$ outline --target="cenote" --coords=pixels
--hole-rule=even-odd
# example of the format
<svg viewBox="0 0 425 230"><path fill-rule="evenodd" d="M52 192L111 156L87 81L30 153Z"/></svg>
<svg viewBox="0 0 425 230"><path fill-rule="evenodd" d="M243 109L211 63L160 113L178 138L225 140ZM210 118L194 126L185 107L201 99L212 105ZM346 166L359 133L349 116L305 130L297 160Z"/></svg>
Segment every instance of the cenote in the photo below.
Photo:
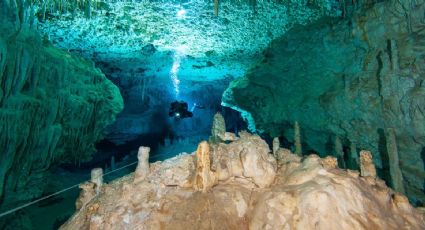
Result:
<svg viewBox="0 0 425 230"><path fill-rule="evenodd" d="M364 229L425 229L425 0L64 0L0 0L0 229Z"/></svg>

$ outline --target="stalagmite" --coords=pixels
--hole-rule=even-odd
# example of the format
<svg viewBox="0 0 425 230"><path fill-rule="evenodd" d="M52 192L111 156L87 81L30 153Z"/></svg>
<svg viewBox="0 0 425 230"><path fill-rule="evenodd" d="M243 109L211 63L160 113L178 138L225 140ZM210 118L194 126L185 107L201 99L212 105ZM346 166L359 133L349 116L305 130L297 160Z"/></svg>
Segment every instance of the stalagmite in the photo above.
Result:
<svg viewBox="0 0 425 230"><path fill-rule="evenodd" d="M323 159L313 154L302 158L283 148L279 149L283 157L278 168L267 143L259 137L242 131L239 140L229 143L208 144L205 140L199 144L196 154L182 154L162 162L152 162L148 177L149 183L138 184L132 183L132 176L125 176L105 185L105 191L81 209L59 229L65 230L72 229L233 229L345 229L349 230L384 229L425 229L424 215L410 204L406 197L390 190L382 180L369 177L365 178L359 177L358 171L342 170L337 167L337 158L330 156ZM367 168L369 175L374 174L369 167L373 166L370 152L362 151L362 162L368 163ZM228 176L219 180L215 178L220 170L226 170Z"/></svg>
<svg viewBox="0 0 425 230"><path fill-rule="evenodd" d="M115 170L115 158L113 155L110 160L111 171L114 170Z"/></svg>
<svg viewBox="0 0 425 230"><path fill-rule="evenodd" d="M391 67L393 71L398 71L399 69L398 51L398 48L395 40L393 39L388 40L389 44L388 45L390 49Z"/></svg>
<svg viewBox="0 0 425 230"><path fill-rule="evenodd" d="M360 153L360 166L361 176L364 177L371 177L376 178L376 170L373 160L371 152L369 151L362 150Z"/></svg>
<svg viewBox="0 0 425 230"><path fill-rule="evenodd" d="M137 183L144 180L149 173L150 172L149 157L150 148L149 147L145 147L141 146L143 147L139 147L138 153L137 158L138 156L138 164L136 169L134 178L134 182Z"/></svg>
<svg viewBox="0 0 425 230"><path fill-rule="evenodd" d="M388 154L389 162L389 166L392 184L394 190L400 193L405 194L405 191L403 183L403 177L402 172L400 168L399 158L398 153L396 139L395 132L393 128L388 128L386 134L386 143Z"/></svg>
<svg viewBox="0 0 425 230"><path fill-rule="evenodd" d="M349 166L354 169L358 169L359 165L359 161L357 151L357 147L355 142L351 141L350 146L350 151L349 162Z"/></svg>
<svg viewBox="0 0 425 230"><path fill-rule="evenodd" d="M214 15L217 17L219 13L219 0L214 0Z"/></svg>
<svg viewBox="0 0 425 230"><path fill-rule="evenodd" d="M93 168L91 172L91 182L95 184L96 185L95 188L96 194L99 194L103 185L103 172L102 168Z"/></svg>
<svg viewBox="0 0 425 230"><path fill-rule="evenodd" d="M280 148L280 144L279 137L275 137L273 140L272 146L273 148L273 153L275 156L276 158L276 154L279 148Z"/></svg>
<svg viewBox="0 0 425 230"><path fill-rule="evenodd" d="M226 130L225 121L223 117L220 113L216 113L213 118L213 122L211 132L211 136L209 141L212 143L216 143L221 141L225 139Z"/></svg>
<svg viewBox="0 0 425 230"><path fill-rule="evenodd" d="M328 157L322 158L320 162L322 166L326 169L334 169L338 167L338 163L337 158L330 156L326 156Z"/></svg>
<svg viewBox="0 0 425 230"><path fill-rule="evenodd" d="M294 128L294 132L295 150L295 154L302 156L302 149L301 138L301 134L300 127L298 121L295 121Z"/></svg>
<svg viewBox="0 0 425 230"><path fill-rule="evenodd" d="M196 152L196 172L195 179L193 183L194 188L199 191L206 192L218 182L218 178L215 173L211 171L210 155L209 150L209 146L207 142L206 141L202 141L198 146L198 148Z"/></svg>
<svg viewBox="0 0 425 230"><path fill-rule="evenodd" d="M335 138L335 152L338 160L339 160L341 167L342 168L346 168L346 166L344 158L343 146L341 142L341 140L337 135Z"/></svg>

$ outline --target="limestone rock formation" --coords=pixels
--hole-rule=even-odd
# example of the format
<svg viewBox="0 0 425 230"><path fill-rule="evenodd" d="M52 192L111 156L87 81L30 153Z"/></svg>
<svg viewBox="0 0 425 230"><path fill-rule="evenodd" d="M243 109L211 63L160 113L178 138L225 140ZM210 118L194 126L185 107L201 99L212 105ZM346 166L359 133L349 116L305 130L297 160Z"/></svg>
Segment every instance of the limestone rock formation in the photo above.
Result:
<svg viewBox="0 0 425 230"><path fill-rule="evenodd" d="M371 152L369 151L362 150L360 153L360 171L362 176L365 177L371 177L375 178L376 176L376 170L375 166L373 162L373 158Z"/></svg>
<svg viewBox="0 0 425 230"><path fill-rule="evenodd" d="M24 199L30 199L41 195L45 182L44 178L46 172L52 164L65 161L77 163L89 159L91 155L95 151L94 144L103 137L104 128L113 121L116 114L124 107L118 88L104 76L100 70L94 67L93 63L53 47L30 28L23 26L19 29L3 28L10 24L1 20L4 15L0 15L0 87L0 195L3 201L11 202Z"/></svg>
<svg viewBox="0 0 425 230"><path fill-rule="evenodd" d="M150 170L149 159L150 148L148 147L140 147L138 151L138 156L137 154L138 160L138 164L135 173L135 184L136 182L144 180L149 173Z"/></svg>
<svg viewBox="0 0 425 230"><path fill-rule="evenodd" d="M240 132L240 139L229 144L219 143L212 146L212 156L213 162L212 167L218 174L219 180L226 180L233 177L243 177L250 178L254 184L260 187L268 187L274 180L276 172L276 160L270 153L269 155L270 150L266 142L257 136L244 132Z"/></svg>
<svg viewBox="0 0 425 230"><path fill-rule="evenodd" d="M80 190L81 188L80 194L76 202L76 210L79 210L85 205L94 197L97 195L95 188L96 184L92 182L86 182L79 185Z"/></svg>
<svg viewBox="0 0 425 230"><path fill-rule="evenodd" d="M324 160L315 154L301 158L286 149L277 149L281 159L277 160L263 148L265 143L257 136L242 133L240 140L227 144L211 144L209 151L206 142L201 143L196 154L183 154L162 162L151 163L150 172L142 182L133 184L134 174L113 181L104 187L101 193L84 206L67 221L60 229L64 230L73 229L136 229L270 229L421 229L425 228L425 214L410 205L406 197L391 190L380 178L362 177L355 171L338 169L338 167L323 167ZM203 168L200 172L213 171L214 163L229 166L236 163L233 159L244 156L257 160L256 165L249 163L250 169L240 165L231 172L240 174L219 181L206 192L187 186L187 181L199 175L199 168L194 167L196 161L207 161L208 152L212 162L211 169ZM266 165L276 167L275 176L266 187L259 187L257 177L264 176ZM336 163L336 158L331 161Z"/></svg>
<svg viewBox="0 0 425 230"><path fill-rule="evenodd" d="M200 143L196 152L196 172L193 184L194 185L194 189L199 191L206 192L217 183L218 180L217 175L215 172L211 171L210 152L208 142L204 141Z"/></svg>
<svg viewBox="0 0 425 230"><path fill-rule="evenodd" d="M212 125L211 132L210 142L219 142L223 140L225 135L226 131L225 121L223 117L220 113L216 113L214 116Z"/></svg>
<svg viewBox="0 0 425 230"><path fill-rule="evenodd" d="M339 136L346 157L352 142L359 149L367 149L372 152L379 175L389 175L389 165L397 165L388 161L388 150L385 146L387 141L385 130L390 127L394 129L397 148L404 187L409 198L419 205L425 203L424 183L425 121L425 89L422 83L425 79L425 62L423 56L425 52L425 25L424 20L425 0L388 0L386 1L368 1L366 8L361 8L350 17L336 20L325 18L318 22L292 29L282 37L274 41L264 53L264 59L253 67L246 76L233 81L223 96L223 104L244 112L252 123L249 127L266 132L271 136L285 137L291 144L295 142L293 124L298 121L302 129L302 141L304 152L314 151L324 156L333 152L332 145L335 136ZM353 169L357 169L354 158L350 164ZM389 183L388 177L383 177Z"/></svg>

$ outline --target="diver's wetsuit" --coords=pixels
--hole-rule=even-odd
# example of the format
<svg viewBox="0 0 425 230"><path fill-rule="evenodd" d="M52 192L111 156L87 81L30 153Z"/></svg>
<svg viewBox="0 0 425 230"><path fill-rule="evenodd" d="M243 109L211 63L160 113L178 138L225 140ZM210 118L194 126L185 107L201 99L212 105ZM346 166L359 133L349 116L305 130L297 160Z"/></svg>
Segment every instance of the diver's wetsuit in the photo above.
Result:
<svg viewBox="0 0 425 230"><path fill-rule="evenodd" d="M188 110L188 105L186 102L180 101L175 101L170 104L169 115L171 117L181 118L192 117L193 115L193 113Z"/></svg>

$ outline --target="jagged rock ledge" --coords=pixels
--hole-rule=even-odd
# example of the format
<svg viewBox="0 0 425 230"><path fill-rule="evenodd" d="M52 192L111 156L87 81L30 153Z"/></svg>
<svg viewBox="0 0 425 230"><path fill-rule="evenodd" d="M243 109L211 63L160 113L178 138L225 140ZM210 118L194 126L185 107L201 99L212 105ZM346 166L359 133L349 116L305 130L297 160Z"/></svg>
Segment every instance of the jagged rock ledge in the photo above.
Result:
<svg viewBox="0 0 425 230"><path fill-rule="evenodd" d="M75 229L263 229L425 229L425 214L410 205L406 197L388 188L382 180L377 178L370 152L366 151L361 152L362 172L338 169L336 158L331 157L321 158L316 155L310 155L303 158L279 146L279 142L274 142L273 155L264 140L257 136L241 131L238 139L228 143L213 143L201 142L196 153L180 155L164 161L151 164L147 163L148 148L139 148L139 165L135 174L129 175L102 186L99 194L95 195L94 186L85 185L77 203L80 209L60 229Z"/></svg>

